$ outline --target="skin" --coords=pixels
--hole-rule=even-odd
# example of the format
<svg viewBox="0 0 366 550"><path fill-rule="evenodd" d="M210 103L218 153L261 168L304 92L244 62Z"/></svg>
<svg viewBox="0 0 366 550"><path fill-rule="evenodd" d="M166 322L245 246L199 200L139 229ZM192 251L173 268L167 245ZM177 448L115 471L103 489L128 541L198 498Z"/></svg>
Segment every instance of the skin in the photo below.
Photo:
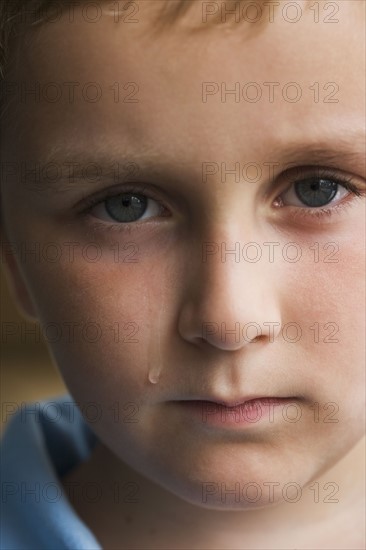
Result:
<svg viewBox="0 0 366 550"><path fill-rule="evenodd" d="M141 186L164 205L164 213L123 228L95 207L87 219L75 207L83 198L115 186L117 195L123 186L106 178L98 182L81 182L57 192L31 186L12 176L2 183L3 238L12 243L57 243L64 252L58 262L5 256L8 277L23 312L43 325L98 321L103 335L93 345L76 329L73 344L65 336L49 347L71 394L81 408L93 401L103 411L100 420L89 423L101 441L89 461L63 478L62 483L97 481L103 489L101 500L95 505L76 495L69 498L104 548L363 548L364 491L363 487L365 384L364 346L365 342L365 198L343 193L342 208L322 217L299 215L307 208L287 193L295 177L283 174L288 163L304 167L319 165L351 179L361 192L365 190L364 133L365 129L364 80L364 2L343 2L338 24L314 23L314 13L306 10L300 22L291 25L280 17L259 33L251 33L243 24L226 33L213 28L186 38L195 13L185 16L174 31L152 38L153 7L142 2L138 25L117 25L109 15L92 26L77 16L71 31L67 18L41 27L22 54L24 62L13 69L12 82L99 82L104 92L101 101L89 104L78 95L74 103L41 101L17 106L16 124L4 123L8 137L2 150L3 162L47 163L52 157L64 164L66 142L76 157L92 159L113 148L116 163L137 162ZM238 429L208 429L203 422L196 422L174 401L214 396L229 400L250 395L293 397L302 413L299 422L285 421L277 409L273 423L266 420ZM221 101L219 94L201 102L202 82L227 82L230 89L235 82L297 82L304 93L299 103L263 99L257 103ZM202 484L209 482L229 488L250 483L279 483L272 501L266 489L257 503L221 497L220 490L203 503ZM257 183L229 176L223 183L219 173L202 182L202 162L259 163L264 171ZM264 254L256 264L214 254L202 262L202 246L206 243L258 243ZM237 323L258 323L261 332L237 343L232 335L206 334L201 330L205 322L225 323L229 330ZM264 242L297 243L303 253L299 262L286 261L278 251L271 263ZM116 103L109 88L115 81L139 84L139 103ZM138 485L138 503L114 502L109 487L131 481ZM116 262L112 247L133 242L138 248L137 263ZM131 332L123 327L128 322L136 323L138 343L116 342L110 327L119 322L121 339ZM294 345L285 340L281 329L289 322L302 327L302 337ZM283 501L282 487L294 482L304 489L297 503ZM97 243L104 254L99 262L88 262L81 250L90 242ZM324 103L323 83L337 82L339 103ZM338 486L337 503L326 502L326 482ZM324 261L327 242L337 244L336 262ZM126 422L125 404L134 403L138 422ZM337 326L336 342L327 342L326 322ZM328 150L333 162L320 163L313 150ZM316 103L309 85L319 81L322 100ZM77 242L73 263L69 259L65 242ZM267 162L278 162L273 179L264 168ZM320 342L314 342L313 323L320 323ZM320 498L316 503L311 483L319 482ZM149 382L149 372L161 372L158 383ZM319 422L315 421L314 402L321 404ZM314 261L314 243L319 243L320 261ZM119 422L110 409L119 403ZM272 339L267 322L277 323ZM329 412L338 422L327 422ZM354 156L341 157L346 150Z"/></svg>

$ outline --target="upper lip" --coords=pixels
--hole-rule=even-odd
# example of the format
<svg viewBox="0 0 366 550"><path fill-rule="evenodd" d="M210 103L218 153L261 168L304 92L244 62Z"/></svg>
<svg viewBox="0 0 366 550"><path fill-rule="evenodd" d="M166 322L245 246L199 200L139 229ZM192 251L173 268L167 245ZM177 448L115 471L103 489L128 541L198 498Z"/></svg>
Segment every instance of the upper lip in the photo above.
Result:
<svg viewBox="0 0 366 550"><path fill-rule="evenodd" d="M297 398L294 396L287 396L267 395L262 395L249 395L244 397L230 398L223 398L211 396L200 397L187 399L184 399L184 401L205 401L210 402L224 406L230 408L241 405L245 404L249 401L258 400L266 400L293 399Z"/></svg>

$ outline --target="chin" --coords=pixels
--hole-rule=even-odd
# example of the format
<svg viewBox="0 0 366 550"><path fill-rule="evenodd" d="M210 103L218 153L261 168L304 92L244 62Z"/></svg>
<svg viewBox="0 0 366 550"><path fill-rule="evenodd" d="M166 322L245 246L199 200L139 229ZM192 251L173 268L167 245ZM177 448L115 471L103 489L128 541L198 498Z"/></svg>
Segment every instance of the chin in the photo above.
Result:
<svg viewBox="0 0 366 550"><path fill-rule="evenodd" d="M275 499L269 498L269 494L263 494L257 501L257 497L249 501L243 496L236 497L234 494L227 494L222 498L220 494L216 495L210 495L207 499L203 496L193 495L189 498L179 495L185 501L195 506L209 510L233 512L237 511L238 512L242 511L263 509L277 506L279 504L285 500L281 498Z"/></svg>
<svg viewBox="0 0 366 550"><path fill-rule="evenodd" d="M166 484L167 489L172 492L181 499L197 507L213 510L222 511L239 511L254 510L273 507L285 502L292 503L298 502L305 497L305 484L303 485L299 482L285 480L283 481L266 481L218 482L207 482L197 483L194 487L182 484L168 487ZM268 475L268 479L275 479Z"/></svg>
<svg viewBox="0 0 366 550"><path fill-rule="evenodd" d="M247 471L244 475L243 470L234 470L220 474L216 471L216 474L204 475L196 470L194 479L190 474L189 479L176 475L162 479L154 480L181 499L195 506L208 509L222 511L242 511L273 507L283 502L295 503L304 498L306 486L311 479L311 472L302 471L297 476L294 471L289 472L282 466L281 476L278 471L267 469L263 472L250 475Z"/></svg>

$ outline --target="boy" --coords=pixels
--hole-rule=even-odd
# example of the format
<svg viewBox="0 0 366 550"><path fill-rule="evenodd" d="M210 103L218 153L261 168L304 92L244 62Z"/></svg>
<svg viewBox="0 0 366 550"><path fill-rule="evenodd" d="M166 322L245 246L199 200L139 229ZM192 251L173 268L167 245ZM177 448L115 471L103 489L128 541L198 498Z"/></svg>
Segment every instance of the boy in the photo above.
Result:
<svg viewBox="0 0 366 550"><path fill-rule="evenodd" d="M3 440L3 548L360 549L365 547L364 516L365 304L365 1L309 2L157 2L57 2L48 14L46 2L2 2L5 43L2 134L1 215L4 263L17 300L26 315L39 321L70 394L53 403L55 415L43 401L37 414L16 414ZM42 23L31 25L24 13L35 6L43 8ZM32 483L40 487L39 499L31 497Z"/></svg>

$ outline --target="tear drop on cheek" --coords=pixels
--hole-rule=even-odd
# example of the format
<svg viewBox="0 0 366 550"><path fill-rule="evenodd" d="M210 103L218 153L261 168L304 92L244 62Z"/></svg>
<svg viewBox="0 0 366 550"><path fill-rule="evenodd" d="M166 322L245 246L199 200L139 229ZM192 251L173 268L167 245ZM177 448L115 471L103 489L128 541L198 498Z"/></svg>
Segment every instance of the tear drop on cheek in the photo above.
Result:
<svg viewBox="0 0 366 550"><path fill-rule="evenodd" d="M162 357L160 345L160 331L159 334L150 348L149 358L148 363L148 379L151 384L157 384L160 379L161 373L163 369Z"/></svg>
<svg viewBox="0 0 366 550"><path fill-rule="evenodd" d="M157 384L159 381L161 372L160 367L156 366L150 369L148 375L148 380L153 384Z"/></svg>
<svg viewBox="0 0 366 550"><path fill-rule="evenodd" d="M149 341L147 348L147 370L148 374L147 378L150 383L155 385L159 382L163 368L163 363L161 349L161 319L164 308L160 301L160 306L158 312L154 315L151 311L150 306L151 302L148 294L148 312L149 318L155 319L154 325L150 325L150 334L148 334Z"/></svg>

